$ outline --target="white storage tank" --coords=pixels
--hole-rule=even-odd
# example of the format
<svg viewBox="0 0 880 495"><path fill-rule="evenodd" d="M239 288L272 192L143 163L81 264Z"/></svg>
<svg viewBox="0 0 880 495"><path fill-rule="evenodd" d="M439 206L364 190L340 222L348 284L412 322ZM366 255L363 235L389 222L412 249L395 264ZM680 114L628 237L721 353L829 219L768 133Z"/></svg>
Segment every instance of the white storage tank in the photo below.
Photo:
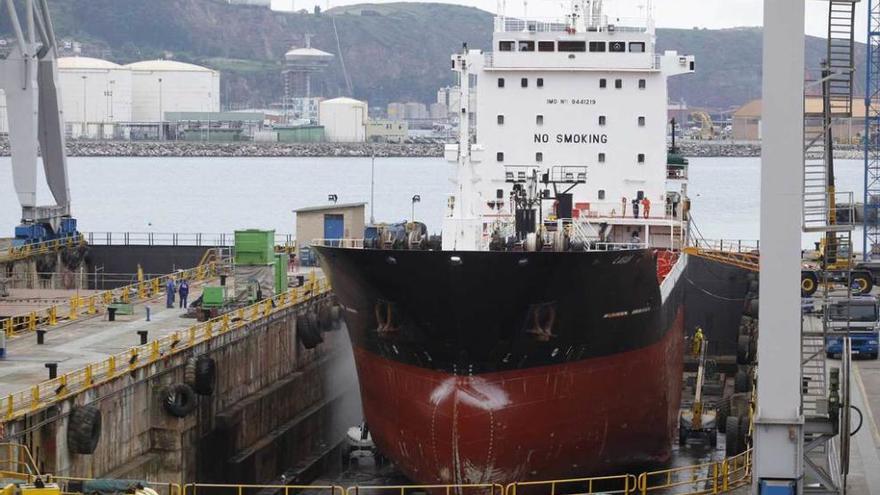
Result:
<svg viewBox="0 0 880 495"><path fill-rule="evenodd" d="M368 106L366 102L348 98L343 97L322 101L320 105L319 118L320 125L324 126L326 140L333 142L364 142L366 138L366 128L368 120Z"/></svg>
<svg viewBox="0 0 880 495"><path fill-rule="evenodd" d="M106 60L87 57L60 57L58 61L58 74L62 113L68 135L75 138L113 138L115 123L131 121L132 90L131 71L125 67Z"/></svg>
<svg viewBox="0 0 880 495"><path fill-rule="evenodd" d="M164 120L164 114L168 112L220 112L220 77L219 72L201 66L169 60L154 60L133 63L126 66L132 71L132 120L138 122L155 122Z"/></svg>

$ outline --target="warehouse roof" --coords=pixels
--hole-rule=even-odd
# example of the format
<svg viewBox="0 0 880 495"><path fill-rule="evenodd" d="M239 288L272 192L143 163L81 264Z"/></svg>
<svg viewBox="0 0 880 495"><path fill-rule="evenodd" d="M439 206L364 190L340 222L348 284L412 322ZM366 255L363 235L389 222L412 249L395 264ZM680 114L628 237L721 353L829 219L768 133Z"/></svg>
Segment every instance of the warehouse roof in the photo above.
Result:
<svg viewBox="0 0 880 495"><path fill-rule="evenodd" d="M740 107L733 115L736 118L760 118L762 114L762 100L756 99ZM805 98L805 111L809 113L820 113L822 110L823 102L821 97L817 96L809 96ZM864 118L865 114L865 108L864 101L860 99L854 99L852 107L852 117L857 118Z"/></svg>
<svg viewBox="0 0 880 495"><path fill-rule="evenodd" d="M355 203L350 203L332 204L308 207L301 208L294 210L293 209L294 213L302 213L315 212L339 209L350 208L362 207L366 205L366 202L357 202Z"/></svg>
<svg viewBox="0 0 880 495"><path fill-rule="evenodd" d="M72 56L74 57L62 57L58 58L58 67L61 69L122 69L124 66L106 60L88 57Z"/></svg>
<svg viewBox="0 0 880 495"><path fill-rule="evenodd" d="M189 72L212 72L212 69L192 64L169 60L158 59L160 60L151 60L132 63L125 66L133 70L142 71L166 71Z"/></svg>

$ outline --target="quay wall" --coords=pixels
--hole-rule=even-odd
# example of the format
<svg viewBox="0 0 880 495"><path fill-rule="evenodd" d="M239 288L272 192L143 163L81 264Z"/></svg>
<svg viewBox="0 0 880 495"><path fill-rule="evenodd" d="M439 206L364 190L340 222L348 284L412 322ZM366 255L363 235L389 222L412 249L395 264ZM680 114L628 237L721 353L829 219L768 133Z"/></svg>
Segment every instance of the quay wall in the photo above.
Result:
<svg viewBox="0 0 880 495"><path fill-rule="evenodd" d="M303 307L291 307L215 337L129 373L123 371L113 379L4 424L0 437L27 445L35 455L41 471L63 476L92 478L107 477L177 483L194 482L267 482L308 455L342 439L347 427L360 422L360 403L350 348L345 330L324 333L324 342L311 351L304 348L297 341L296 315ZM184 418L173 417L165 411L162 392L171 385L184 383L186 362L196 356L208 356L216 362L216 386L212 396L198 396L197 408ZM104 427L95 451L92 455L70 454L67 439L71 409L85 404L100 407Z"/></svg>
<svg viewBox="0 0 880 495"><path fill-rule="evenodd" d="M78 249L64 249L60 251L40 254L20 259L3 261L0 256L0 275L9 289L65 289L70 290L82 288L87 288L87 273L86 252Z"/></svg>
<svg viewBox="0 0 880 495"><path fill-rule="evenodd" d="M139 264L146 275L162 275L171 273L178 269L188 269L197 266L210 246L107 245L90 245L89 250L89 255L87 259L87 271L92 274L89 278L90 288L103 290L131 284L136 281L130 278L135 273Z"/></svg>

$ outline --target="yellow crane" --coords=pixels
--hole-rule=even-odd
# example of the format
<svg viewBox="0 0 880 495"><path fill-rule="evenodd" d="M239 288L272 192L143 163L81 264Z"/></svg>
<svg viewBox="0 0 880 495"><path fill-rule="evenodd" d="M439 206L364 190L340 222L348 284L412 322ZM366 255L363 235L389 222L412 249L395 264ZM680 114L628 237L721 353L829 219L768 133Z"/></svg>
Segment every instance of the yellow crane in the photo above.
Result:
<svg viewBox="0 0 880 495"><path fill-rule="evenodd" d="M690 114L691 120L692 120L700 124L700 131L699 138L702 140L712 140L716 137L714 124L709 114L703 111L695 111Z"/></svg>

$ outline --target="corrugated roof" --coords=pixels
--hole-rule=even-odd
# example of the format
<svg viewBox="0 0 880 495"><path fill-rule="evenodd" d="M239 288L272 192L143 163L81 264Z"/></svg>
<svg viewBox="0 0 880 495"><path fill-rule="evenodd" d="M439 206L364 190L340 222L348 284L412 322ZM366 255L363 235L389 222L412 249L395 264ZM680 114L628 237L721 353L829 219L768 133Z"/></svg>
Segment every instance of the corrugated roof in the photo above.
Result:
<svg viewBox="0 0 880 495"><path fill-rule="evenodd" d="M333 204L316 206L300 208L292 211L295 213L301 213L323 211L348 208L361 207L366 205L366 202L356 202L358 203L353 203Z"/></svg>
<svg viewBox="0 0 880 495"><path fill-rule="evenodd" d="M113 62L101 59L86 57L75 56L73 57L62 57L58 58L58 65L59 69L122 69L122 66Z"/></svg>
<svg viewBox="0 0 880 495"><path fill-rule="evenodd" d="M734 118L760 118L762 115L762 100L756 99L742 106L733 114ZM808 113L818 113L822 112L822 98L818 96L809 96L805 98L805 111ZM854 98L852 108L852 118L864 118L865 112L864 99Z"/></svg>
<svg viewBox="0 0 880 495"><path fill-rule="evenodd" d="M160 60L151 60L132 63L124 66L136 71L163 71L194 72L213 72L213 70L208 68L192 64L169 60Z"/></svg>

